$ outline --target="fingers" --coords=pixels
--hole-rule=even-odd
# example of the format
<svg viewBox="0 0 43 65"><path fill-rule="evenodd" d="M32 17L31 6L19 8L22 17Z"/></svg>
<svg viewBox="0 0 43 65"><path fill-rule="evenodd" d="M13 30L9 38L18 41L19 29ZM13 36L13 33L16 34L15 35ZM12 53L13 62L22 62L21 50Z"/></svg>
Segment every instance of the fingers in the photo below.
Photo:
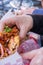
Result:
<svg viewBox="0 0 43 65"><path fill-rule="evenodd" d="M15 16L10 10L9 12L8 12L2 17L1 21L5 23L4 24L8 25L11 24L9 25L14 24L15 20L14 22Z"/></svg>
<svg viewBox="0 0 43 65"><path fill-rule="evenodd" d="M21 38L25 38L26 34L33 26L33 21L31 17L32 16L29 16L23 15L21 19L20 31L20 36Z"/></svg>
<svg viewBox="0 0 43 65"><path fill-rule="evenodd" d="M20 30L20 37L21 39L25 38L27 31L27 30L24 25L23 25Z"/></svg>
<svg viewBox="0 0 43 65"><path fill-rule="evenodd" d="M22 54L20 55L25 59L31 59L35 57L38 51L38 50L39 49L35 50Z"/></svg>
<svg viewBox="0 0 43 65"><path fill-rule="evenodd" d="M31 61L30 65L43 65L43 55L38 55L34 57Z"/></svg>
<svg viewBox="0 0 43 65"><path fill-rule="evenodd" d="M43 65L43 53L42 55L43 48L39 48L41 49L37 49L27 53L21 54L24 59L31 59L30 65Z"/></svg>
<svg viewBox="0 0 43 65"><path fill-rule="evenodd" d="M0 32L2 32L4 28L5 25L11 26L15 24L16 16L10 11L8 12L4 15L0 21Z"/></svg>
<svg viewBox="0 0 43 65"><path fill-rule="evenodd" d="M24 38L25 34L26 34L24 26L22 26L20 30L20 38Z"/></svg>

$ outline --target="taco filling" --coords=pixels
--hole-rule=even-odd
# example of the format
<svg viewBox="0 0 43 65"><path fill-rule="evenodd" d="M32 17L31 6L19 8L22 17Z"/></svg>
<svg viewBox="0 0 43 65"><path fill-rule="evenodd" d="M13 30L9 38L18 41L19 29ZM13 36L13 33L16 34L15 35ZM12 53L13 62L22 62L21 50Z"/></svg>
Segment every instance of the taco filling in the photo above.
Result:
<svg viewBox="0 0 43 65"><path fill-rule="evenodd" d="M0 34L0 58L6 57L10 55L11 54L13 54L16 50L17 52L17 49L19 46L20 41L19 36L19 31L16 26L12 28L10 28L7 26L3 29L5 30L1 33Z"/></svg>

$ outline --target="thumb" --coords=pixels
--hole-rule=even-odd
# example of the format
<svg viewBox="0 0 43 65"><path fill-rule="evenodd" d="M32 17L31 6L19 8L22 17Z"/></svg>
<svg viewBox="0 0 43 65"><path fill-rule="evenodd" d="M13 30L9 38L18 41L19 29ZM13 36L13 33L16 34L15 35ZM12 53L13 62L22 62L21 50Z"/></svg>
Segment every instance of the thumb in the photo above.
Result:
<svg viewBox="0 0 43 65"><path fill-rule="evenodd" d="M39 49L35 50L22 54L20 55L24 58L22 59L31 59L35 57L38 51L38 50Z"/></svg>
<svg viewBox="0 0 43 65"><path fill-rule="evenodd" d="M19 34L21 39L22 39L26 36L27 30L26 31L25 26L21 26L20 30L20 34Z"/></svg>

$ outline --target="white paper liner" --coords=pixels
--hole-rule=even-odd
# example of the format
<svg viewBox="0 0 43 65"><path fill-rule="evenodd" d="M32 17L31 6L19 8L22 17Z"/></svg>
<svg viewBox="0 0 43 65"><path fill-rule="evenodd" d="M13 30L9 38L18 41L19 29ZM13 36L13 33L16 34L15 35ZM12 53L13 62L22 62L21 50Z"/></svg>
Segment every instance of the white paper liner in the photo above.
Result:
<svg viewBox="0 0 43 65"><path fill-rule="evenodd" d="M18 53L18 52L13 53L15 54L10 55L10 56L0 60L0 65L24 65L22 59L22 58Z"/></svg>

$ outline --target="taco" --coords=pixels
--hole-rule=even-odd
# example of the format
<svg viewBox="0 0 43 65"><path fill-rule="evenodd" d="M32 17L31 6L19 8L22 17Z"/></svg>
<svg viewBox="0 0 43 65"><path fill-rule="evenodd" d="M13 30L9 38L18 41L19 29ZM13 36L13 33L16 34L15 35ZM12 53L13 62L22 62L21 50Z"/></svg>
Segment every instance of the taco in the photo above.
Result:
<svg viewBox="0 0 43 65"><path fill-rule="evenodd" d="M7 25L4 29L4 31L0 33L0 59L8 56L16 52L14 51L17 51L18 46L19 48L20 40L19 35L19 31L15 25L13 28L9 28Z"/></svg>

